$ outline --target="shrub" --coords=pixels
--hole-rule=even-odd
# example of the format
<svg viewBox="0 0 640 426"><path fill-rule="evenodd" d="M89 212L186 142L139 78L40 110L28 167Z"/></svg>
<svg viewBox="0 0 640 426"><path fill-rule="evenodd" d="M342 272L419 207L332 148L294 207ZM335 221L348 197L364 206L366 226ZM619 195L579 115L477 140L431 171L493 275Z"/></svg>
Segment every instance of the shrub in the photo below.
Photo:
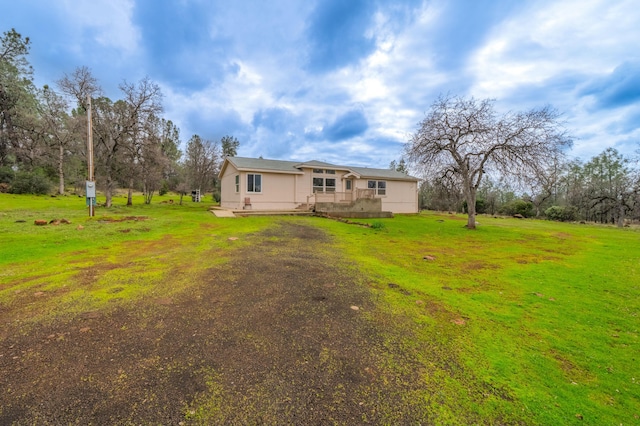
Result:
<svg viewBox="0 0 640 426"><path fill-rule="evenodd" d="M51 190L51 183L41 171L36 171L32 172L18 172L16 173L11 186L10 192L14 194L34 194L41 195L49 193Z"/></svg>
<svg viewBox="0 0 640 426"><path fill-rule="evenodd" d="M7 184L11 184L14 178L15 174L11 167L7 166L3 166L5 167L0 167L0 183Z"/></svg>
<svg viewBox="0 0 640 426"><path fill-rule="evenodd" d="M165 180L163 180L161 188L159 190L159 195L162 196L168 193L169 190L169 186L167 181Z"/></svg>
<svg viewBox="0 0 640 426"><path fill-rule="evenodd" d="M575 221L577 217L577 211L575 207L571 206L566 207L556 206L552 206L545 210L545 214L548 220L565 222L570 221Z"/></svg>
<svg viewBox="0 0 640 426"><path fill-rule="evenodd" d="M371 225L370 227L373 229L378 230L384 229L385 228L385 224L382 222L378 221L374 221Z"/></svg>
<svg viewBox="0 0 640 426"><path fill-rule="evenodd" d="M482 214L486 213L487 209L486 203L484 199L478 198L476 201L476 214ZM466 199L463 203L463 213L468 213L468 209L467 207L468 205Z"/></svg>
<svg viewBox="0 0 640 426"><path fill-rule="evenodd" d="M528 217L532 216L533 211L533 207L532 203L525 201L521 199L517 199L503 205L500 209L499 213L510 216L512 216L516 214L520 214L524 217Z"/></svg>

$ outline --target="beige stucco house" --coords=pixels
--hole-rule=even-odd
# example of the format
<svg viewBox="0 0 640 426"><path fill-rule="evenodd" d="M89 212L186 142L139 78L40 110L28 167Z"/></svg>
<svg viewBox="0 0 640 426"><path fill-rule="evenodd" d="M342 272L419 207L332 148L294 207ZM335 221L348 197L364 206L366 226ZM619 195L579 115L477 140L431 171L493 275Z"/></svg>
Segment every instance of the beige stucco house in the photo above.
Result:
<svg viewBox="0 0 640 426"><path fill-rule="evenodd" d="M257 210L290 210L302 208L311 208L318 203L327 202L341 203L354 201L360 198L380 198L382 205L382 210L394 213L418 213L418 179L394 170L359 167L341 166L318 161L299 162L236 157L227 157L224 161L219 176L221 183L221 207L236 210L248 209Z"/></svg>

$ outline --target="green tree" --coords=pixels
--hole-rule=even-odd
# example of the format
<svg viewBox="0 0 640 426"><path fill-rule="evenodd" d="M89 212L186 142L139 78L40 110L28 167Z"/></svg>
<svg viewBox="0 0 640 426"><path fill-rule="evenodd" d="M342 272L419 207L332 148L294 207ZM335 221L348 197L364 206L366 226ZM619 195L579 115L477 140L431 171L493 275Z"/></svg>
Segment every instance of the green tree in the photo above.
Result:
<svg viewBox="0 0 640 426"><path fill-rule="evenodd" d="M221 142L222 154L223 157L231 156L232 157L237 155L237 150L240 144L240 143L235 137L227 135L221 138Z"/></svg>
<svg viewBox="0 0 640 426"><path fill-rule="evenodd" d="M0 166L9 165L16 161L20 161L21 150L33 160L35 151L30 143L22 138L26 135L22 130L29 130L33 127L31 122L27 123L27 119L32 118L36 106L35 93L32 81L32 69L26 57L30 49L30 40L12 29L4 33L0 39Z"/></svg>
<svg viewBox="0 0 640 426"><path fill-rule="evenodd" d="M587 196L591 204L591 208L597 220L606 223L616 223L619 228L623 226L626 215L634 209L640 190L637 179L634 179L630 165L630 161L613 148L608 148L584 165L584 172Z"/></svg>

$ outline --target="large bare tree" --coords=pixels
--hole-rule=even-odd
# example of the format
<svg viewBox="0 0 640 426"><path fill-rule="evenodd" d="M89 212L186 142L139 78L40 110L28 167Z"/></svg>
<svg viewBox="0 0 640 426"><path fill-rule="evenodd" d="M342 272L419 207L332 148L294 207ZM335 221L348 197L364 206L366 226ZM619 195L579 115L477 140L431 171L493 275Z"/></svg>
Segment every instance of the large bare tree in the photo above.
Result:
<svg viewBox="0 0 640 426"><path fill-rule="evenodd" d="M548 160L559 156L564 148L571 144L559 121L559 114L549 107L522 112L510 112L498 117L494 109L494 101L490 99L479 100L448 95L441 96L434 102L406 147L407 154L412 163L423 170L430 177L454 177L459 180L468 206L468 229L476 229L476 202L477 192L484 176L491 172L520 179L546 166Z"/></svg>

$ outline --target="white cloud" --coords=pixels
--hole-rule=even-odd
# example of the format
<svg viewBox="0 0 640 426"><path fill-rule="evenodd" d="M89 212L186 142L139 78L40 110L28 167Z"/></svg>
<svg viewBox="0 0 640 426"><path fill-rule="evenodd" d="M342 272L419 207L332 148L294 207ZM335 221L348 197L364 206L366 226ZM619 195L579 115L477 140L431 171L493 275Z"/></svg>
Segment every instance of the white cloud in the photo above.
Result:
<svg viewBox="0 0 640 426"><path fill-rule="evenodd" d="M471 92L479 97L505 97L522 85L540 83L562 73L570 72L606 73L616 67L624 56L628 54L628 46L636 43L640 38L640 24L637 17L637 2L629 1L618 2L573 0L560 2L551 2L546 5L535 4L495 28L488 40L469 60L469 72L476 77Z"/></svg>
<svg viewBox="0 0 640 426"><path fill-rule="evenodd" d="M64 13L67 17L67 24L74 28L74 32L79 38L78 43L82 43L82 37L86 36L84 31L87 27L95 32L95 42L104 47L117 49L124 54L130 56L137 52L141 34L132 22L134 0L93 0L89 2L80 2L68 0L64 0L61 4Z"/></svg>

